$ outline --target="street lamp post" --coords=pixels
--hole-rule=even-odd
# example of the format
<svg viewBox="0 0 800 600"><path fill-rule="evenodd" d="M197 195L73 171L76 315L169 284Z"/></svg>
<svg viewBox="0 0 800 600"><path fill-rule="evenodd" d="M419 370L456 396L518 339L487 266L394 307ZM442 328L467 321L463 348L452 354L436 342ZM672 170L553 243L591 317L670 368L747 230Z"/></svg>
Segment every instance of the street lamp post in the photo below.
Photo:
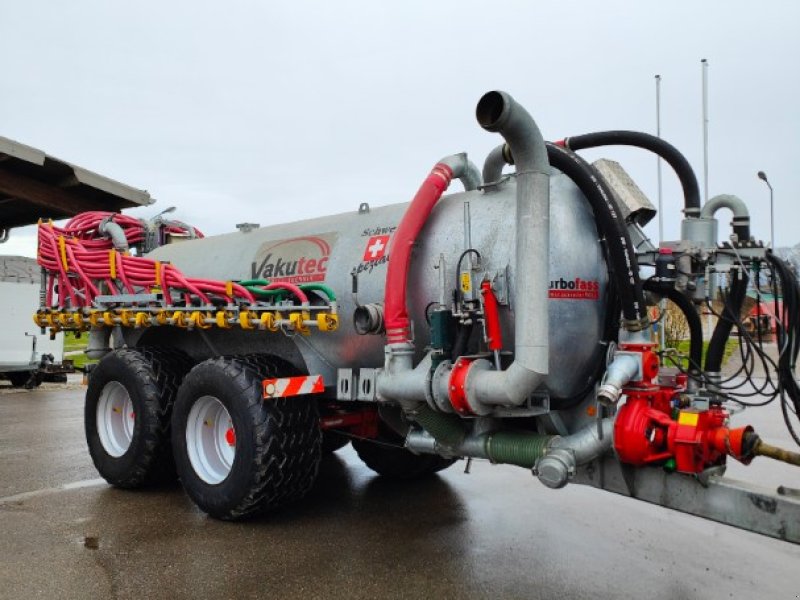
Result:
<svg viewBox="0 0 800 600"><path fill-rule="evenodd" d="M757 175L759 179L763 180L769 188L770 194L770 220L771 224L770 229L770 243L773 250L775 249L774 234L774 197L773 188L767 177L766 173L763 171L758 171Z"/></svg>

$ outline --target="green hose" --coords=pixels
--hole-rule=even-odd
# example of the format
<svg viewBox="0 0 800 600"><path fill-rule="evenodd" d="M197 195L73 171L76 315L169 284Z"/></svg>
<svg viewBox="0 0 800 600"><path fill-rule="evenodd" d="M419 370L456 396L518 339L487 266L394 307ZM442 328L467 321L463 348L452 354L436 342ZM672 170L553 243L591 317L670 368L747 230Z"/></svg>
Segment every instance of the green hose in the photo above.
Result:
<svg viewBox="0 0 800 600"><path fill-rule="evenodd" d="M269 285L269 280L265 279L250 279L237 282L249 291L264 297L270 297L287 294L287 290L263 290L263 286ZM303 292L312 291L322 291L331 303L336 300L334 291L327 285L319 283L311 283L309 284L302 284L298 286Z"/></svg>
<svg viewBox="0 0 800 600"><path fill-rule="evenodd" d="M449 447L456 447L462 443L466 435L464 427L464 423L462 419L454 415L436 412L426 405L422 405L416 412L414 416L415 420L438 442Z"/></svg>
<svg viewBox="0 0 800 600"><path fill-rule="evenodd" d="M324 293L328 298L328 300L332 302L336 300L334 291L328 286L324 284L318 283L312 283L310 284L303 284L299 286L301 290L306 291L320 291Z"/></svg>
<svg viewBox="0 0 800 600"><path fill-rule="evenodd" d="M487 436L485 448L488 457L493 463L511 464L532 469L538 459L546 453L548 444L552 436L531 433L515 432L499 432Z"/></svg>
<svg viewBox="0 0 800 600"><path fill-rule="evenodd" d="M501 431L483 436L483 458L487 458L494 463L503 464L511 464L532 469L538 459L546 454L549 443L553 436L533 433ZM466 438L465 421L455 415L437 412L423 404L414 415L414 419L439 443L456 451Z"/></svg>

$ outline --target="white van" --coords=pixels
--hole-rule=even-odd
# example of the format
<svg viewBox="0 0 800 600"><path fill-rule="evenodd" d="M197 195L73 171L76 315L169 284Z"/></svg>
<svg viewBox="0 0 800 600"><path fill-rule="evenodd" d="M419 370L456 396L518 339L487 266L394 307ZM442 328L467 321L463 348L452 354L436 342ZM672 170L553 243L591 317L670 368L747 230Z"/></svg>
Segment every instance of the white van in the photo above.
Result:
<svg viewBox="0 0 800 600"><path fill-rule="evenodd" d="M40 330L34 323L32 317L39 305L40 283L40 267L34 259L18 256L1 256L0 261L0 318L2 322L0 329L0 375L11 381L13 386L35 387L44 379L63 377L63 373L72 370L70 364L63 365L64 336L60 333L51 341L49 333L42 334Z"/></svg>

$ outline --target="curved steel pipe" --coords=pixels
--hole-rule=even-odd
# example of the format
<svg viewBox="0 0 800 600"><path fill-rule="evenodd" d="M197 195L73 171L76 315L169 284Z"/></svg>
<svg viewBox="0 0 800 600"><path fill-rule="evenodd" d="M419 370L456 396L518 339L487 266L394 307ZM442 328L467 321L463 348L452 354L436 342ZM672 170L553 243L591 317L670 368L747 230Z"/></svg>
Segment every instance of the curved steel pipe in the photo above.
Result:
<svg viewBox="0 0 800 600"><path fill-rule="evenodd" d="M487 405L517 406L522 404L542 382L549 369L549 320L548 307L549 269L550 167L544 140L534 118L506 92L494 91L484 95L477 105L476 116L479 123L487 131L500 133L511 149L517 169L516 237L514 278L516 283L515 360L506 371L488 370L483 364L476 369L472 368L467 383L467 400L476 413L487 412ZM482 359L474 363L486 362Z"/></svg>

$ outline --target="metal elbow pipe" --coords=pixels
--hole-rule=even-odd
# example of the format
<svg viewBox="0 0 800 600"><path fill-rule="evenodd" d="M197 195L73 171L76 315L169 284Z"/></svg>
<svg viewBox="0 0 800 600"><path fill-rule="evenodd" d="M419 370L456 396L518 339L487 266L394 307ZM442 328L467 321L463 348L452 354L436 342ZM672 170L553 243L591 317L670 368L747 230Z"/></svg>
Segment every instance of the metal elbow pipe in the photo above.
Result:
<svg viewBox="0 0 800 600"><path fill-rule="evenodd" d="M445 164L452 170L453 178L460 180L465 190L468 191L476 190L483 182L479 169L473 162L469 160L466 153L459 153L443 158L438 164Z"/></svg>
<svg viewBox="0 0 800 600"><path fill-rule="evenodd" d="M613 446L613 430L614 420L607 418L595 423L591 423L575 433L564 437L556 436L549 442L546 454L536 462L533 471L541 482L548 487L556 489L564 486L575 473L577 466L587 463L606 453Z"/></svg>
<svg viewBox="0 0 800 600"><path fill-rule="evenodd" d="M484 95L477 105L476 116L480 125L488 131L500 133L507 142L517 167L516 216L517 223L514 276L516 283L515 360L507 370L502 372L483 370L474 372L467 392L469 403L474 406L490 404L519 405L541 384L549 369L549 326L548 303L549 275L549 229L550 207L549 188L550 168L545 141L536 123L527 111L505 92L493 91Z"/></svg>
<svg viewBox="0 0 800 600"><path fill-rule="evenodd" d="M107 217L101 221L98 227L98 232L112 241L113 246L117 251L124 252L130 248L124 231L121 226L114 222L113 221L113 217Z"/></svg>
<svg viewBox="0 0 800 600"><path fill-rule="evenodd" d="M617 354L607 369L597 394L600 402L606 404L615 404L619 399L621 395L623 387L636 378L640 371L641 367L640 361L630 354Z"/></svg>
<svg viewBox="0 0 800 600"><path fill-rule="evenodd" d="M411 411L418 407L430 394L430 383L431 357L428 353L417 366L413 367L414 346L410 343L405 344L394 344L387 346L384 371L380 373L377 382L377 394L379 401L394 401L407 411Z"/></svg>
<svg viewBox="0 0 800 600"><path fill-rule="evenodd" d="M749 212L745 203L737 196L729 194L722 194L714 197L707 201L703 206L700 214L701 218L712 219L717 211L723 208L730 209L733 213L733 230L741 240L748 240L750 236L750 219Z"/></svg>
<svg viewBox="0 0 800 600"><path fill-rule="evenodd" d="M508 144L501 144L493 149L488 155L484 163L483 172L483 181L487 184L498 182L501 178L503 168L507 165L514 164L512 156Z"/></svg>

